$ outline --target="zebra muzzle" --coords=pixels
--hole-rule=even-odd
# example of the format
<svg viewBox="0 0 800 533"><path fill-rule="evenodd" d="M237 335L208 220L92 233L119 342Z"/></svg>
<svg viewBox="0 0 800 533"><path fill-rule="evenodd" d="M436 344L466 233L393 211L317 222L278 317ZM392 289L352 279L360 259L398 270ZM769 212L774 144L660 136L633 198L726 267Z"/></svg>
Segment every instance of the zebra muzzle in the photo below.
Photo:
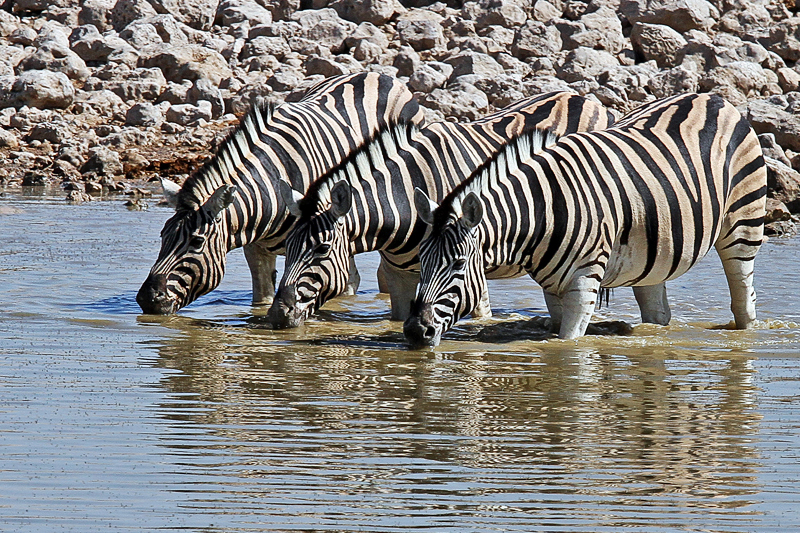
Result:
<svg viewBox="0 0 800 533"><path fill-rule="evenodd" d="M308 306L303 304L299 300L297 291L294 285L286 285L279 289L268 312L267 318L275 329L285 329L298 327L304 323Z"/></svg>
<svg viewBox="0 0 800 533"><path fill-rule="evenodd" d="M441 337L441 331L432 321L433 314L431 305L428 304L417 307L417 306L412 307L412 314L404 323L403 331L406 338L413 348L430 347L435 347L440 343Z"/></svg>
<svg viewBox="0 0 800 533"><path fill-rule="evenodd" d="M175 300L169 297L167 290L167 277L162 274L155 275L150 274L141 287L137 294L136 299L137 303L145 314L150 314L165 315L172 314L175 310L176 304Z"/></svg>

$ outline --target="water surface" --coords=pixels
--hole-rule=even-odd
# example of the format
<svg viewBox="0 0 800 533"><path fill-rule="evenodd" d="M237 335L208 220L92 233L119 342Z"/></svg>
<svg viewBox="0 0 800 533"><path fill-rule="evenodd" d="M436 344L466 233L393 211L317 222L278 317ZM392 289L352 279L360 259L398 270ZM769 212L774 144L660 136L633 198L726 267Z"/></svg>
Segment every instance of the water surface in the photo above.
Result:
<svg viewBox="0 0 800 533"><path fill-rule="evenodd" d="M157 254L159 232L170 211L156 206L144 212L127 211L119 199L69 206L60 197L7 194L0 199L0 514L1 531L409 531L675 531L774 532L800 529L800 298L797 279L800 239L773 239L757 256L758 328L750 332L723 329L731 319L725 279L717 258L710 256L687 275L668 284L674 322L668 327L639 325L632 291L618 288L596 320L623 320L635 326L631 336L590 336L572 342L545 338L534 317L546 315L540 290L528 278L490 283L495 318L484 322L461 322L436 351L408 351L399 325L388 321L388 300L375 290L375 256L358 257L364 280L359 296L333 301L318 319L295 331L271 331L250 304L249 276L240 250L231 254L223 286L173 317L141 316L133 298Z"/></svg>

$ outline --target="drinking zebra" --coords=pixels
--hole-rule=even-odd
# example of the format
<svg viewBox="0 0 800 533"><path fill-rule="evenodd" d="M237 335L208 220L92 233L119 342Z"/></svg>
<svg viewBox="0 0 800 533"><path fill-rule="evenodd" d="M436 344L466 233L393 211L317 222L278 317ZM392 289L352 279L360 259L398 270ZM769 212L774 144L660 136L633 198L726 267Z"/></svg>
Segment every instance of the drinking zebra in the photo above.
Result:
<svg viewBox="0 0 800 533"><path fill-rule="evenodd" d="M608 130L555 137L539 131L521 136L479 169L436 205L422 189L415 193L418 212L431 231L420 247L421 283L411 316L404 325L405 336L412 344L434 346L455 321L474 310L486 288L485 269L501 265L518 265L543 287L548 307L561 339L584 335L601 288L633 286L643 321L667 325L670 314L664 282L682 275L715 245L727 276L736 328L750 328L756 319L753 262L762 240L766 187L766 168L757 137L745 119L719 96L690 94L665 99L639 108Z"/></svg>
<svg viewBox="0 0 800 533"><path fill-rule="evenodd" d="M375 73L361 73L330 78L311 88L300 101L277 106L266 103L257 104L241 121L238 127L220 146L215 156L184 183L178 194L176 212L164 225L159 256L136 298L143 312L155 314L167 314L175 312L218 286L225 271L227 252L242 246L251 272L254 304L270 304L275 291L275 258L283 249L283 241L293 222L277 190L277 182L287 181L303 192L311 182L339 163L374 134L399 121L422 123L422 110L405 85L388 76ZM353 285L358 284L358 272L352 269Z"/></svg>
<svg viewBox="0 0 800 533"><path fill-rule="evenodd" d="M550 93L524 100L478 121L464 124L445 122L432 124L418 131L414 127L403 125L383 131L330 172L313 183L304 195L285 184L280 187L286 203L299 221L286 240L286 268L269 315L276 327L296 327L324 303L344 291L348 262L354 254L379 250L382 258L379 276L390 295L392 320L403 320L408 316L419 278L417 247L425 232L425 226L418 222L413 199L414 186L421 188L439 199L521 131L544 127L563 133L607 127L614 119L604 107L578 96L566 93ZM489 314L488 296L484 295L484 303L478 312Z"/></svg>

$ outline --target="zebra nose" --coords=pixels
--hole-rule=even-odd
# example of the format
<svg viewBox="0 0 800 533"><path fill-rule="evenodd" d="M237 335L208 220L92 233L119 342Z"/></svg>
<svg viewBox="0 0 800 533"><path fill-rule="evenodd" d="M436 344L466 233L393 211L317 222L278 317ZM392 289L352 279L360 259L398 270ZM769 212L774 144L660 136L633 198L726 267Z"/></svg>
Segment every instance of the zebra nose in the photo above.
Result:
<svg viewBox="0 0 800 533"><path fill-rule="evenodd" d="M435 346L438 342L437 328L429 321L430 310L423 308L416 313L414 313L404 322L404 334L406 338L413 347Z"/></svg>
<svg viewBox="0 0 800 533"><path fill-rule="evenodd" d="M276 329L292 328L300 326L302 323L301 313L298 312L298 297L296 289L294 285L287 285L279 288L267 315L268 319Z"/></svg>
<svg viewBox="0 0 800 533"><path fill-rule="evenodd" d="M150 274L141 287L137 294L136 299L137 303L145 314L160 314L164 315L173 313L174 303L168 296L167 289L167 277L162 274Z"/></svg>

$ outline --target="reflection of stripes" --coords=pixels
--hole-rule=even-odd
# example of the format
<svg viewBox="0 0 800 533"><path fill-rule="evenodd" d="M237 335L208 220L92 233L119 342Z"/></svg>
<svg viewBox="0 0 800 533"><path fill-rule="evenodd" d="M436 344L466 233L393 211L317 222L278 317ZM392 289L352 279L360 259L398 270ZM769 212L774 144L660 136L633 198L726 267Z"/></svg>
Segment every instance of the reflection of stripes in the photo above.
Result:
<svg viewBox="0 0 800 533"><path fill-rule="evenodd" d="M362 73L327 79L311 89L301 101L282 105L258 104L244 117L235 131L222 143L214 157L185 182L178 194L176 214L164 225L160 257L151 271L151 277L166 277L166 289L178 309L218 286L224 272L226 252L243 245L254 278L254 301L271 299L274 289L274 255L282 250L284 238L293 221L276 191L278 181L286 181L299 190L305 190L309 183L342 161L352 151L377 132L399 121L417 123L422 122L422 112L405 85L390 77L373 73ZM211 197L219 192L225 205L220 212L210 212L206 207ZM267 273L257 271L265 265L271 270Z"/></svg>
<svg viewBox="0 0 800 533"><path fill-rule="evenodd" d="M541 132L521 136L452 191L433 212L431 237L421 245L422 279L414 322L425 313L432 333L446 331L457 319L473 311L485 288L484 268L499 265L520 265L544 288L551 314L560 325L561 337L583 336L601 288L633 285L645 322L667 323L670 318L664 282L684 274L715 245L727 274L737 328L750 327L755 319L755 293L752 286L753 261L762 239L767 174L758 140L746 120L725 100L711 95L681 95L643 106L607 130L547 139ZM465 270L455 271L443 266L466 258Z"/></svg>
<svg viewBox="0 0 800 533"><path fill-rule="evenodd" d="M606 108L578 96L566 93L551 93L525 100L478 121L464 124L445 122L432 124L418 131L410 124L386 129L332 171L313 183L297 207L301 214L296 227L288 236L286 269L272 311L273 318L283 326L296 325L326 301L344 291L348 261L352 254L378 250L382 253L381 276L391 297L393 319L403 319L407 314L415 292L418 266L417 247L426 230L418 221L413 199L416 186L438 199L520 132L539 127L550 128L559 133L605 127L613 121ZM332 216L330 209L335 199L331 194L338 182L347 183L346 191L351 197L346 216ZM321 242L329 244L330 251L325 254L314 254Z"/></svg>

